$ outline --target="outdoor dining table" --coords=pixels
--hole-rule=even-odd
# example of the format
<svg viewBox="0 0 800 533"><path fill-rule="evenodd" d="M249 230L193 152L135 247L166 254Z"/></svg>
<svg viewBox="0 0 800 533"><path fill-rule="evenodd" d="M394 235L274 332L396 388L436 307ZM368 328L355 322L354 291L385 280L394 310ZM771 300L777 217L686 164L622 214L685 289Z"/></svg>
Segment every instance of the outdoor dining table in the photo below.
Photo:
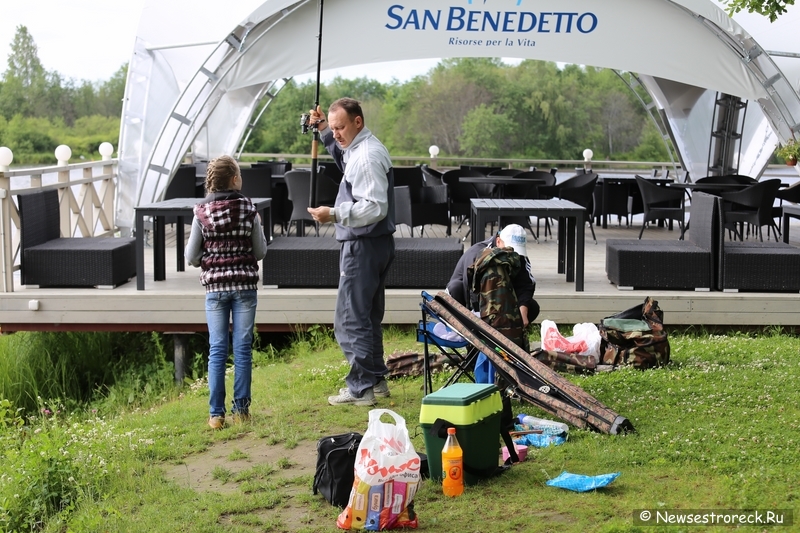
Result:
<svg viewBox="0 0 800 533"><path fill-rule="evenodd" d="M783 222L783 239L784 243L789 243L789 235L790 225L789 227L790 218L796 218L800 219L800 205L794 204L787 204L782 206Z"/></svg>
<svg viewBox="0 0 800 533"><path fill-rule="evenodd" d="M185 272L184 247L185 236L184 219L192 219L194 206L203 200L202 198L175 198L151 204L135 206L135 216L137 277L137 290L145 290L144 261L145 236L144 223L144 217L149 216L153 218L153 247L154 281L162 281L166 279L166 260L165 217L176 216L176 248L177 272ZM265 235L270 238L269 231L272 227L270 210L271 198L250 198L255 207L261 214Z"/></svg>
<svg viewBox="0 0 800 533"><path fill-rule="evenodd" d="M485 227L488 222L497 221L500 217L527 216L558 218L558 273L565 273L567 282L575 282L576 291L584 291L584 236L585 208L570 201L558 199L540 200L504 199L479 198L471 200L470 223L472 238L471 243L475 244L485 239Z"/></svg>

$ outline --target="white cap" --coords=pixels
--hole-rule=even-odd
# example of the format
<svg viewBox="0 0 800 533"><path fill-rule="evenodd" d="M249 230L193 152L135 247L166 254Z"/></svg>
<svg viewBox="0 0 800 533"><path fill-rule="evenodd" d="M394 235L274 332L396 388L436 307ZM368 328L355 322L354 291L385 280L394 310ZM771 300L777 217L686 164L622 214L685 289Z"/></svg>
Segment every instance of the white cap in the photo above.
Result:
<svg viewBox="0 0 800 533"><path fill-rule="evenodd" d="M527 245L526 233L523 227L517 224L509 224L502 229L499 235L500 239L504 242L505 246L513 248L520 256L527 256L526 243Z"/></svg>

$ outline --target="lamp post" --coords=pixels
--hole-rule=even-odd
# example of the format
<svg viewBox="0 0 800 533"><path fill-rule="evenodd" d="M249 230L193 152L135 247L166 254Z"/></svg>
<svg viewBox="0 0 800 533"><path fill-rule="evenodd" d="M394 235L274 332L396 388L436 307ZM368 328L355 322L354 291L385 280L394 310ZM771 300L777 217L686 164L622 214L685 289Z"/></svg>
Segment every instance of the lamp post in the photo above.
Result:
<svg viewBox="0 0 800 533"><path fill-rule="evenodd" d="M431 159L431 168L436 168L436 159L439 153L439 147L435 145L431 145L429 148L429 152Z"/></svg>
<svg viewBox="0 0 800 533"><path fill-rule="evenodd" d="M54 152L55 158L56 156L58 166L65 166L69 164L69 160L72 154L71 149L66 145L61 144L57 147Z"/></svg>
<svg viewBox="0 0 800 533"><path fill-rule="evenodd" d="M593 152L592 150L587 148L583 151L584 163L584 170L587 174L591 171Z"/></svg>
<svg viewBox="0 0 800 533"><path fill-rule="evenodd" d="M7 172L13 160L13 153L8 147L2 146L0 149L0 172Z"/></svg>

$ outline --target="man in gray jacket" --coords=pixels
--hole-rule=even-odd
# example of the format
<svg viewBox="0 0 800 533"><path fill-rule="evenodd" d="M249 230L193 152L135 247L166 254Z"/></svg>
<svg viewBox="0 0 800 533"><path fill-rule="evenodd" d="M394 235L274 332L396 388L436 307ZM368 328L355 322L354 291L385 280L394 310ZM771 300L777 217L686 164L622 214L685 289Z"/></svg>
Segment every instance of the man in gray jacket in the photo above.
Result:
<svg viewBox="0 0 800 533"><path fill-rule="evenodd" d="M387 149L365 126L363 112L358 101L348 98L341 98L330 105L327 118L318 108L310 111L310 121L317 126L324 144L343 173L334 207L311 207L307 210L319 223L334 222L337 238L340 243L340 274L334 323L334 334L351 368L345 379L347 386L328 399L330 405L375 405L375 396L386 397L390 394L385 378L388 371L384 360L382 325L385 307L385 280L395 255L394 234L394 195L392 165Z"/></svg>

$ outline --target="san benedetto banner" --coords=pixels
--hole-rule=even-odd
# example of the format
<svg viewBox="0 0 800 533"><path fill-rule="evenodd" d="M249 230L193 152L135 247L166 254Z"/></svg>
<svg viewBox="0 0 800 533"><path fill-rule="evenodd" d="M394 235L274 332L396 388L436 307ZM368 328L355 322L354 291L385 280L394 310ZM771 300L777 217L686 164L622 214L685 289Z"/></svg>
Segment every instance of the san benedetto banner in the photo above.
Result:
<svg viewBox="0 0 800 533"><path fill-rule="evenodd" d="M714 3L707 0L327 0L324 5L322 68L326 69L367 63L426 58L477 57L503 57L526 58L606 67L662 77L742 96L756 98L764 95L764 89L747 70L741 59L711 29L719 27L724 31L742 31ZM260 56L264 68L282 76L290 76L314 71L316 67L317 2L312 0L304 4L285 2L266 2L262 12L294 6L295 11L271 31L273 37Z"/></svg>

